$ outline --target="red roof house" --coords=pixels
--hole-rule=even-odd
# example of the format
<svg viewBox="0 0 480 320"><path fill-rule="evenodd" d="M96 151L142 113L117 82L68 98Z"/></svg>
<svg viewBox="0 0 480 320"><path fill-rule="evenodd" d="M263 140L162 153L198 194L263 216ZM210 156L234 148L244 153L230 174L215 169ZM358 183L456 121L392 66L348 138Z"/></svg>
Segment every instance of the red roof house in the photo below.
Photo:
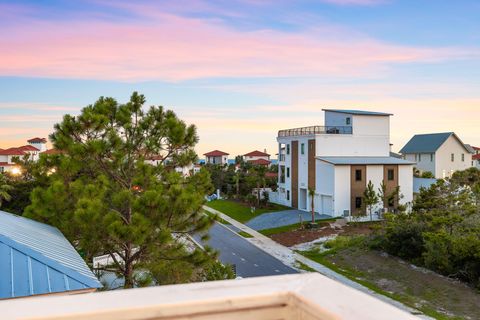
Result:
<svg viewBox="0 0 480 320"><path fill-rule="evenodd" d="M228 153L219 150L215 150L204 154L206 158L206 163L209 164L219 164L223 165L228 163Z"/></svg>
<svg viewBox="0 0 480 320"><path fill-rule="evenodd" d="M34 137L36 138L33 138L26 141L29 143L47 143L47 140L44 138Z"/></svg>

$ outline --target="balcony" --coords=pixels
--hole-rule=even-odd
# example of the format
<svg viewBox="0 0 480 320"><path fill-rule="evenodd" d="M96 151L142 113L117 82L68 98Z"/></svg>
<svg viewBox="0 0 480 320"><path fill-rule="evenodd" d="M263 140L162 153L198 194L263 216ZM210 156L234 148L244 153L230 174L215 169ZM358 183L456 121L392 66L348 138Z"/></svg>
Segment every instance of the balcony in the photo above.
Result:
<svg viewBox="0 0 480 320"><path fill-rule="evenodd" d="M301 319L305 320L364 319L374 320L393 319L399 320L416 319L416 317L373 297L315 273L305 274L255 278L235 280L186 284L82 294L67 296L48 296L24 298L0 301L0 309L3 319L84 319L88 320L103 319L141 320L146 319L232 320L245 319L270 320L287 320Z"/></svg>
<svg viewBox="0 0 480 320"><path fill-rule="evenodd" d="M316 134L352 134L352 126L308 126L310 127L305 127L289 129L281 130L278 133L278 137L299 136L311 135Z"/></svg>

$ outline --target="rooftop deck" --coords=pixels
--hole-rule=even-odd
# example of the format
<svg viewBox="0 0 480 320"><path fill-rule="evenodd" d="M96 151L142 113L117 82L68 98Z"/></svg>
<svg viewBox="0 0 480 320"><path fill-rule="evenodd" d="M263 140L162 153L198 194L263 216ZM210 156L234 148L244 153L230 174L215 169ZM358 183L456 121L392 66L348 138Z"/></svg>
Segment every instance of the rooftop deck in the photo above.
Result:
<svg viewBox="0 0 480 320"><path fill-rule="evenodd" d="M307 127L303 127L290 129L280 130L278 133L278 137L299 136L311 135L316 134L352 134L352 126L309 126Z"/></svg>

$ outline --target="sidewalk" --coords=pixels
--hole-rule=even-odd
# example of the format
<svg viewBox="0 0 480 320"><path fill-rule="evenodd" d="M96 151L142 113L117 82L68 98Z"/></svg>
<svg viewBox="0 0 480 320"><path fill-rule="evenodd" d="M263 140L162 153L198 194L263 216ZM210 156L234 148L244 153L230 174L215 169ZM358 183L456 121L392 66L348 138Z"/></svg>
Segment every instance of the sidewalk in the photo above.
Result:
<svg viewBox="0 0 480 320"><path fill-rule="evenodd" d="M355 289L375 297L398 308L418 316L421 319L434 319L425 315L419 315L419 311L404 305L397 301L373 291L320 264L305 257L282 245L276 242L253 229L235 220L219 211L203 205L203 209L214 214L216 214L236 228L253 236L253 238L248 238L249 241L267 253L273 256L289 266L298 269L296 262L298 261L306 265L327 277Z"/></svg>

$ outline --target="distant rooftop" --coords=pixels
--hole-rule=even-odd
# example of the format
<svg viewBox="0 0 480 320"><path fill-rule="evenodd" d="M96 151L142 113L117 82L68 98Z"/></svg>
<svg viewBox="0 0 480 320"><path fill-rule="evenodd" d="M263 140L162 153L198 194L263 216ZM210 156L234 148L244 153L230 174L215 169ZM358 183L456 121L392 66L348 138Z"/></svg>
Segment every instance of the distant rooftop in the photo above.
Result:
<svg viewBox="0 0 480 320"><path fill-rule="evenodd" d="M316 159L329 163L336 165L412 165L416 163L409 161L401 159L394 157L316 157Z"/></svg>
<svg viewBox="0 0 480 320"><path fill-rule="evenodd" d="M471 152L454 132L447 132L443 133L423 134L414 135L400 151L400 153L404 154L419 153L435 153L443 144L449 137L453 135L465 149L469 152Z"/></svg>
<svg viewBox="0 0 480 320"><path fill-rule="evenodd" d="M342 113L346 114L359 115L379 116L390 116L394 114L387 113L377 112L361 110L337 109L321 109L324 111Z"/></svg>

